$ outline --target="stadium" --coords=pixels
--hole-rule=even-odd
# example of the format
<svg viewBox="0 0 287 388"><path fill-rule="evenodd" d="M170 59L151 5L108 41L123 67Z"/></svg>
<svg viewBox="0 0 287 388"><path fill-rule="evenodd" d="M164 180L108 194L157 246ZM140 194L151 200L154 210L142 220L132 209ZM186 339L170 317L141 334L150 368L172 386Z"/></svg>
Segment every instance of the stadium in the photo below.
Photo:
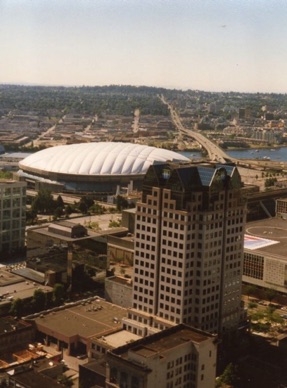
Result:
<svg viewBox="0 0 287 388"><path fill-rule="evenodd" d="M28 187L38 190L41 188L47 188L53 191L58 192L83 193L92 192L101 196L115 194L118 188L132 185L133 189L140 189L143 178L149 166L158 162L174 161L185 162L190 160L186 157L175 152L159 148L129 143L97 142L99 143L86 143L58 146L45 149L30 155L20 162L18 174L21 180L26 180Z"/></svg>

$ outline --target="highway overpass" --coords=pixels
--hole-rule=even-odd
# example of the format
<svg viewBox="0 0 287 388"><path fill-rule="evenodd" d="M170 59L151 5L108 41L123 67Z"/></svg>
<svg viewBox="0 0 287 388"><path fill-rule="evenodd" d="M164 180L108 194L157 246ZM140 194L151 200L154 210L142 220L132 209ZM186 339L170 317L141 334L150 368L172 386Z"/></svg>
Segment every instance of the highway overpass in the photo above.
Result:
<svg viewBox="0 0 287 388"><path fill-rule="evenodd" d="M220 147L200 133L196 131L185 128L182 123L179 116L174 108L171 104L167 102L163 95L161 95L160 98L164 104L166 104L169 108L172 120L179 132L186 136L192 137L194 139L206 150L211 161L215 161L220 163L235 162L232 158L223 151Z"/></svg>

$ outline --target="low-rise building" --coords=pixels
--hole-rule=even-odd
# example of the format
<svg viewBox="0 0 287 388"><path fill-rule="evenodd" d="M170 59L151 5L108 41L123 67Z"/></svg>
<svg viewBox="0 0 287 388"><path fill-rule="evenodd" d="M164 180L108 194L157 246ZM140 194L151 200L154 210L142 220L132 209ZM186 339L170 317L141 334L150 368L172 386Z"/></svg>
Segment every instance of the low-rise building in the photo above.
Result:
<svg viewBox="0 0 287 388"><path fill-rule="evenodd" d="M27 365L13 369L7 373L8 377L8 382L9 386L27 388L35 388L42 387L57 388L66 386L63 382L63 384L57 379L65 373L64 364L60 363L46 359L33 361L33 364Z"/></svg>
<svg viewBox="0 0 287 388"><path fill-rule="evenodd" d="M52 293L52 288L44 284L45 280L44 276L33 270L19 266L21 268L16 268L12 269L11 267L18 267L16 266L7 267L8 269L0 268L0 315L7 315L14 300L19 299L27 301L32 300L33 297L36 290L42 290L45 294Z"/></svg>
<svg viewBox="0 0 287 388"><path fill-rule="evenodd" d="M0 318L0 354L1 354L0 358L6 353L12 353L16 349L25 345L27 345L34 340L34 330L33 326L29 323L22 320L17 320L11 316L9 316Z"/></svg>
<svg viewBox="0 0 287 388"><path fill-rule="evenodd" d="M126 309L120 307L107 302L99 297L92 297L87 299L72 303L46 311L26 317L25 319L34 323L39 334L42 335L44 343L47 345L53 343L57 345L58 349L67 349L68 354L72 354L79 351L85 354L90 352L91 340L96 336L103 336L117 331L122 328L122 320L127 314Z"/></svg>
<svg viewBox="0 0 287 388"><path fill-rule="evenodd" d="M89 265L94 268L105 271L107 267L106 255L107 249L107 238L102 234L93 232L82 225L69 221L62 221L55 223L29 228L27 232L27 266L45 274L47 284L53 285L57 282L67 283L71 279L73 266L78 265Z"/></svg>
<svg viewBox="0 0 287 388"><path fill-rule="evenodd" d="M111 330L111 332L104 335L99 334L91 338L89 347L88 352L89 359L94 360L98 360L109 351L121 346L128 344L140 339L141 337L125 330L120 329L116 331ZM115 318L116 322L118 319L116 316Z"/></svg>
<svg viewBox="0 0 287 388"><path fill-rule="evenodd" d="M246 225L246 230L244 246L243 281L243 282L265 288L270 288L282 293L287 294L287 262L285 254L287 247L286 233L287 225L287 220L274 217L255 222L251 222Z"/></svg>
<svg viewBox="0 0 287 388"><path fill-rule="evenodd" d="M134 239L132 235L128 236L121 237L115 236L108 236L107 253L108 263L112 266L113 264L118 263L124 264L129 266L133 266L134 250Z"/></svg>
<svg viewBox="0 0 287 388"><path fill-rule="evenodd" d="M55 282L68 283L75 271L80 271L80 267L88 267L100 274L104 273L109 267L107 256L107 251L108 239L118 241L117 245L113 244L110 246L111 258L116 251L117 256L125 252L125 257L132 262L133 258L133 244L130 238L120 239L120 236L125 237L127 234L127 228L120 227L101 230L97 232L91 230L78 222L66 221L60 221L53 223L29 228L27 232L27 266L45 274L47 284L54 286Z"/></svg>
<svg viewBox="0 0 287 388"><path fill-rule="evenodd" d="M276 200L276 216L277 218L281 218L287 220L287 198L281 198Z"/></svg>
<svg viewBox="0 0 287 388"><path fill-rule="evenodd" d="M106 387L114 387L118 386L122 387L147 388L161 387L204 388L215 387L217 344L217 337L210 334L183 324L181 324L107 352L107 358Z"/></svg>

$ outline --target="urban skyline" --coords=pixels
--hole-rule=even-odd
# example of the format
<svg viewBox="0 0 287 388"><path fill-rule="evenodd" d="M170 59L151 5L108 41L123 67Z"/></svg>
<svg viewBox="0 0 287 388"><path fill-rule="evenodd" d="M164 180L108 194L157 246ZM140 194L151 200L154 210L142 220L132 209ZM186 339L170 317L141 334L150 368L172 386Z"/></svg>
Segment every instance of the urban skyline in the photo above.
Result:
<svg viewBox="0 0 287 388"><path fill-rule="evenodd" d="M0 83L55 85L98 85L121 84L156 86L180 89L194 89L216 91L261 92L286 93L287 78L284 66L285 62L284 45L287 32L284 21L287 10L286 2L280 1L275 2L259 1L199 1L157 1L111 0L81 1L73 0L32 2L27 0L2 0L0 4L0 42L3 61L1 68Z"/></svg>

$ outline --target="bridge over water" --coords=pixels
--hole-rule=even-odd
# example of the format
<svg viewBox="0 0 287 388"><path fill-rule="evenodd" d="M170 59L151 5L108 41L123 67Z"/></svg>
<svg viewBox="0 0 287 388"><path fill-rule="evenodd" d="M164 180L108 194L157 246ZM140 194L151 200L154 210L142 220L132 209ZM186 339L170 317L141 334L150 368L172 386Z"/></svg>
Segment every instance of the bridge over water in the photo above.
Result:
<svg viewBox="0 0 287 388"><path fill-rule="evenodd" d="M196 131L188 129L184 127L178 114L174 108L171 104L167 102L163 95L161 95L160 98L162 102L168 106L171 116L173 122L179 132L196 140L207 152L210 160L222 163L231 162L236 160L233 159L228 155L216 144L200 133Z"/></svg>
<svg viewBox="0 0 287 388"><path fill-rule="evenodd" d="M250 168L258 169L262 170L269 169L274 169L280 171L287 170L287 162L270 161L254 159L247 160L243 159L242 160L233 158L223 151L220 147L205 136L199 132L194 130L188 129L184 127L178 114L173 106L168 102L166 100L162 94L160 98L162 102L168 106L171 116L173 122L179 132L194 139L207 151L209 159L212 161L224 164L232 162L240 166Z"/></svg>

